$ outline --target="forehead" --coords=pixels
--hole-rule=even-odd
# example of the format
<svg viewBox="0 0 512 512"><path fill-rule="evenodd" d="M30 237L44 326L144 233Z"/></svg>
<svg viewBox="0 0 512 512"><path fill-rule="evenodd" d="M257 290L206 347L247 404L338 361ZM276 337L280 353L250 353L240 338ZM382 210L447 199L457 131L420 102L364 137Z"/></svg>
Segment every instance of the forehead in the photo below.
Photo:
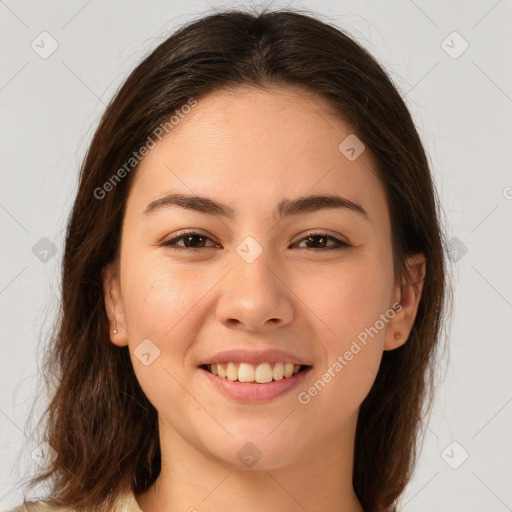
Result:
<svg viewBox="0 0 512 512"><path fill-rule="evenodd" d="M312 194L339 193L355 201L368 203L367 213L376 218L387 214L384 190L375 172L374 162L369 150L365 149L356 160L350 161L339 149L340 144L350 136L354 137L353 131L327 100L311 92L298 87L275 87L268 90L242 87L235 89L217 91L199 100L162 141L158 142L141 163L136 173L129 200L141 211L152 201L172 190L212 197L221 202L234 205L236 210L249 209L263 213L263 206L268 203L269 211L284 197L296 197Z"/></svg>

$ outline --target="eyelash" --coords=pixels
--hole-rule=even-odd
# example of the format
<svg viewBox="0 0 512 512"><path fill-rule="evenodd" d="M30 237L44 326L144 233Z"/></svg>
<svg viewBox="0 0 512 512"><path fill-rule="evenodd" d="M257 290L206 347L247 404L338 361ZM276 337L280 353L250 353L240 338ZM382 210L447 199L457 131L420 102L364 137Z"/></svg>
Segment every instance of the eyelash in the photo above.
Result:
<svg viewBox="0 0 512 512"><path fill-rule="evenodd" d="M180 250L185 249L191 251L195 251L208 248L216 248L212 246L197 248L193 248L181 246L171 247L178 241L189 236L198 236L204 239L210 240L212 239L196 231L187 231L171 239L164 241L161 245L169 248L172 250ZM311 250L319 250L323 251L344 249L352 246L351 245L337 238L322 232L312 232L306 234L299 242L309 238L315 238L319 237L326 238L335 242L335 246L320 248L304 248Z"/></svg>

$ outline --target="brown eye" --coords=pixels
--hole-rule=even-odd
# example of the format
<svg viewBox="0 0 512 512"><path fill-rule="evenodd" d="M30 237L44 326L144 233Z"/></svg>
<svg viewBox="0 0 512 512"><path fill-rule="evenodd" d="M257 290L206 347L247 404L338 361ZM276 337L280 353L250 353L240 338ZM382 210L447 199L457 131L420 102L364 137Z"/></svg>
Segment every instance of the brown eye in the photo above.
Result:
<svg viewBox="0 0 512 512"><path fill-rule="evenodd" d="M207 236L195 231L188 231L163 242L162 245L173 249L201 249L211 247L220 247L220 245L216 244ZM317 250L323 250L340 249L352 246L348 243L325 233L310 233L299 242L301 243L305 242L310 245L301 248ZM210 245L205 245L208 241L213 243ZM182 241L184 243L177 243ZM329 245L327 244L333 242Z"/></svg>
<svg viewBox="0 0 512 512"><path fill-rule="evenodd" d="M210 238L200 233L191 231L183 233L171 239L164 241L161 245L169 247L173 249L179 248L186 249L199 249L209 247L214 247L218 245L214 244L209 246L204 245L207 240L211 240ZM180 241L182 240L185 242L182 244L176 243Z"/></svg>
<svg viewBox="0 0 512 512"><path fill-rule="evenodd" d="M303 241L307 241L313 245L305 247L307 249L323 249L327 250L334 249L339 249L351 246L347 243L332 236L325 233L310 233L301 240L301 244ZM335 243L326 247L328 241L332 241Z"/></svg>

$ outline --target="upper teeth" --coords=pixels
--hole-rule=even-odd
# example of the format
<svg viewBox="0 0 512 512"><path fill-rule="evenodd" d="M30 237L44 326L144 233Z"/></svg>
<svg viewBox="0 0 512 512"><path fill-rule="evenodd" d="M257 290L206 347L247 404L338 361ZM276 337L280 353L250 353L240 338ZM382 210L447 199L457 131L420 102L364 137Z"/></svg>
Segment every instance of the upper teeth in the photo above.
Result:
<svg viewBox="0 0 512 512"><path fill-rule="evenodd" d="M280 380L284 377L288 378L297 373L301 366L290 363L276 362L272 369L272 363L262 363L257 365L253 365L248 363L236 363L230 362L223 364L213 364L209 365L212 373L222 378L226 378L232 381L266 383L270 382L273 380Z"/></svg>

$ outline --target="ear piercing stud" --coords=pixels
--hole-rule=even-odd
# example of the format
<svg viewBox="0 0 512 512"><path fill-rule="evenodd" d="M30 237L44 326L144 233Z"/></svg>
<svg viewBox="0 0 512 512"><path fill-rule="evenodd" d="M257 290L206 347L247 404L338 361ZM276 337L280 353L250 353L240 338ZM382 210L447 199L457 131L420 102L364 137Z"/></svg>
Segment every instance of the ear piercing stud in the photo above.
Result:
<svg viewBox="0 0 512 512"><path fill-rule="evenodd" d="M112 335L113 333L114 335L118 333L118 330L117 329L113 329L112 331Z"/></svg>

